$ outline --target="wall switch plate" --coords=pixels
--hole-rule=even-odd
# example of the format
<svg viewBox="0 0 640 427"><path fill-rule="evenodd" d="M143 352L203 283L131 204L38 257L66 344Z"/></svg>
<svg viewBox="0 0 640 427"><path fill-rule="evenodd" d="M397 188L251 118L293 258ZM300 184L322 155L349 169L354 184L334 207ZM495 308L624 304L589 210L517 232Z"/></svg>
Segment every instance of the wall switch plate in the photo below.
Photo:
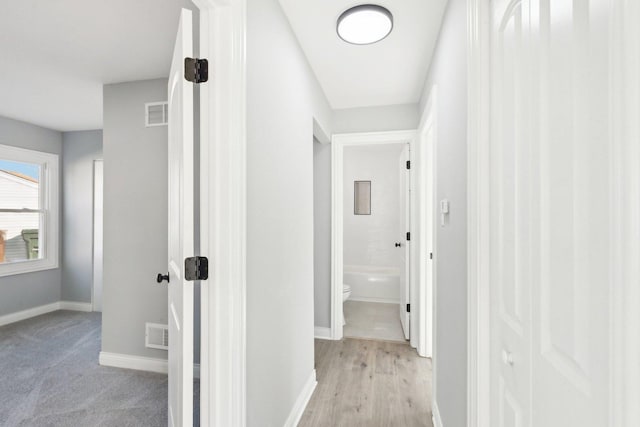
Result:
<svg viewBox="0 0 640 427"><path fill-rule="evenodd" d="M445 225L446 215L450 214L449 213L449 201L446 199L444 199L440 201L441 224L442 227L446 226Z"/></svg>

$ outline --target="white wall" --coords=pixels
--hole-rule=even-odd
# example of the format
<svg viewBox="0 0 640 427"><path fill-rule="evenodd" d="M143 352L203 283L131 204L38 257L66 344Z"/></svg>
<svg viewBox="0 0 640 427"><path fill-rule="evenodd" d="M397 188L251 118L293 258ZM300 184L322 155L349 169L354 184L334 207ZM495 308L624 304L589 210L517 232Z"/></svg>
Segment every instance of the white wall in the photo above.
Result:
<svg viewBox="0 0 640 427"><path fill-rule="evenodd" d="M334 133L371 132L380 131L403 130L416 129L419 123L419 106L416 104L404 104L400 105L369 107L334 110L333 115L333 129Z"/></svg>
<svg viewBox="0 0 640 427"><path fill-rule="evenodd" d="M167 271L167 145L167 126L144 127L145 102L167 101L167 79L157 79L135 82L105 85L103 94L104 106L103 154L104 160L104 266L102 351L158 358L167 358L167 351L145 348L145 322L167 323L167 287L156 283L156 273Z"/></svg>
<svg viewBox="0 0 640 427"><path fill-rule="evenodd" d="M247 0L247 254L247 422L249 426L279 427L284 424L305 384L314 369L314 281L313 118L323 125L328 136L331 113L328 104L290 28L277 0Z"/></svg>
<svg viewBox="0 0 640 427"><path fill-rule="evenodd" d="M0 316L59 301L61 290L61 268L50 270L0 277ZM0 117L0 144L62 155L62 134L59 132L8 118Z"/></svg>
<svg viewBox="0 0 640 427"><path fill-rule="evenodd" d="M467 422L466 408L467 392L467 247L466 182L467 138L467 51L466 0L450 0L445 15L440 35L421 101L421 111L425 106L434 83L438 85L437 126L437 190L436 200L448 199L450 203L449 219L445 227L438 226L436 232L437 245L435 249L436 269L436 324L434 350L436 355L435 398L444 426L465 426Z"/></svg>
<svg viewBox="0 0 640 427"><path fill-rule="evenodd" d="M344 266L354 265L399 268L401 260L400 249L393 246L397 242L404 242L400 229L400 196L399 163L403 144L356 147L344 147ZM354 181L371 181L371 215L354 215ZM373 297L375 295L361 295Z"/></svg>
<svg viewBox="0 0 640 427"><path fill-rule="evenodd" d="M314 314L315 326L329 328L331 317L331 144L322 144L314 139L313 147L314 193Z"/></svg>
<svg viewBox="0 0 640 427"><path fill-rule="evenodd" d="M102 130L67 132L63 133L62 192L63 218L62 275L61 298L66 301L91 302L93 277L93 178L94 160L102 158Z"/></svg>

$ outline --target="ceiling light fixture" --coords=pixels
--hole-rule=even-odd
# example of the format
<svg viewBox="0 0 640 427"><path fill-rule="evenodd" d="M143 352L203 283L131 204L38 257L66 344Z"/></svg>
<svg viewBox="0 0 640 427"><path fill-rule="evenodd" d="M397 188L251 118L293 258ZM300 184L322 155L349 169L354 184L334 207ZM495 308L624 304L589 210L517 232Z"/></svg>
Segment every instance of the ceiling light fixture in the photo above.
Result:
<svg viewBox="0 0 640 427"><path fill-rule="evenodd" d="M393 16L389 10L381 6L370 4L365 4L349 8L340 15L337 21L337 33L342 40L349 43L359 45L363 45L375 43L383 39L389 35L393 28Z"/></svg>

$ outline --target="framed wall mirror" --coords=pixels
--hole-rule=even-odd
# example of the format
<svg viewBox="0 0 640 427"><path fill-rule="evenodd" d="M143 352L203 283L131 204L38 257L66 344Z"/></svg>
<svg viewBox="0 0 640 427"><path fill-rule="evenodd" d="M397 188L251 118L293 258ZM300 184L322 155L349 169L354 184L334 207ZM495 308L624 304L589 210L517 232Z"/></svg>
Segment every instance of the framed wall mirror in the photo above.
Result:
<svg viewBox="0 0 640 427"><path fill-rule="evenodd" d="M371 215L371 181L354 181L354 215Z"/></svg>

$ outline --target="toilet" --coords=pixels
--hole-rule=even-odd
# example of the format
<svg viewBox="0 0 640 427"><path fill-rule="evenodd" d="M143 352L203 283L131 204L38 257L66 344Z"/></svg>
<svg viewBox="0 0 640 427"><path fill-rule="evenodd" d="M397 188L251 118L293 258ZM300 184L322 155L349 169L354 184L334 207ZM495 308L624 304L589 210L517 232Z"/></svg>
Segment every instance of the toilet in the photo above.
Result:
<svg viewBox="0 0 640 427"><path fill-rule="evenodd" d="M343 284L343 327L346 323L344 315L344 302L350 297L351 293L351 287L347 284Z"/></svg>

